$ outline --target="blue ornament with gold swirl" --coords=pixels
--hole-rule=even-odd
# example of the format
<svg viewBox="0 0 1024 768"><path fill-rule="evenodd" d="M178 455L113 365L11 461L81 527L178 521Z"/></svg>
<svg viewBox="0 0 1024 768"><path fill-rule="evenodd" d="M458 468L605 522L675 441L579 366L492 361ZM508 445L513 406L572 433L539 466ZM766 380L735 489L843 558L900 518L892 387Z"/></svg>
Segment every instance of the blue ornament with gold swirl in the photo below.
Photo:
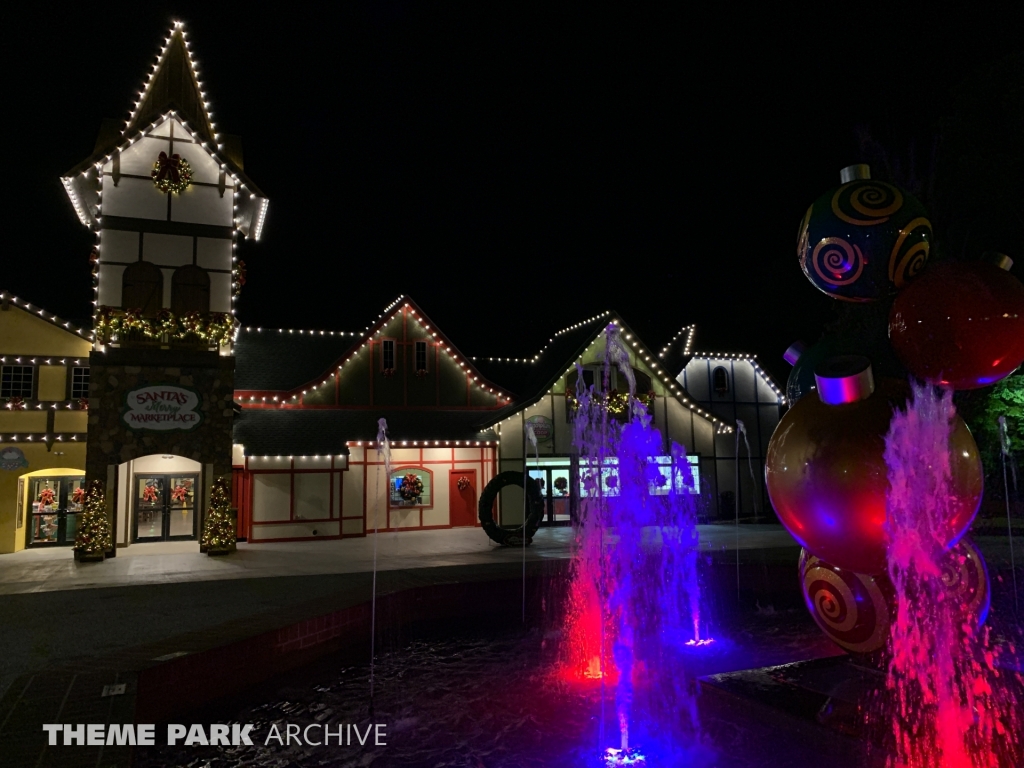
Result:
<svg viewBox="0 0 1024 768"><path fill-rule="evenodd" d="M802 270L815 287L834 298L856 302L874 301L896 292L923 268L929 257L933 233L925 208L913 195L893 185L870 178L870 172L866 164L843 169L841 186L823 195L808 208L799 226L797 253Z"/></svg>

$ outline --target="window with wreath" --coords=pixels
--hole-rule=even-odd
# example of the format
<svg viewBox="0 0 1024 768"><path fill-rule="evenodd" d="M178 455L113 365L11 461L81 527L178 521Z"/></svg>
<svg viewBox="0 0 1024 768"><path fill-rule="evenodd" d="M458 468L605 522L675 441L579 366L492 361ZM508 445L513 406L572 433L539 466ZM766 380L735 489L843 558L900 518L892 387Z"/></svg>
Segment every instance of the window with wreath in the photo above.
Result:
<svg viewBox="0 0 1024 768"><path fill-rule="evenodd" d="M0 397L7 398L19 397L25 399L31 399L33 395L34 367L30 365L4 365L0 371Z"/></svg>
<svg viewBox="0 0 1024 768"><path fill-rule="evenodd" d="M389 502L392 507L427 506L432 506L432 475L428 470L420 468L407 468L395 469L391 475L389 486L390 492Z"/></svg>

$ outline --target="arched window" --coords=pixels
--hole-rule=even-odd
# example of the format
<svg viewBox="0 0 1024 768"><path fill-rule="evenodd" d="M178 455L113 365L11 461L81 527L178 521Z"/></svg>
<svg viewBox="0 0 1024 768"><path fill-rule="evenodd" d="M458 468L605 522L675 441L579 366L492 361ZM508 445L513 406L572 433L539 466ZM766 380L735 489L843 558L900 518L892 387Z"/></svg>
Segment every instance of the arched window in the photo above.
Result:
<svg viewBox="0 0 1024 768"><path fill-rule="evenodd" d="M122 278L122 295L121 308L126 309L137 309L145 316L153 316L162 308L163 290L163 279L161 270L155 265L149 262L139 261L131 264L124 271Z"/></svg>
<svg viewBox="0 0 1024 768"><path fill-rule="evenodd" d="M171 309L178 316L192 312L208 313L210 309L210 279L206 270L194 265L184 265L175 271L172 278Z"/></svg>
<svg viewBox="0 0 1024 768"><path fill-rule="evenodd" d="M729 392L729 378L727 370L724 367L720 366L714 369L712 373L712 382L713 388L716 394L723 395Z"/></svg>
<svg viewBox="0 0 1024 768"><path fill-rule="evenodd" d="M392 471L389 484L389 507L428 507L432 506L433 479L431 470L419 467L404 467Z"/></svg>

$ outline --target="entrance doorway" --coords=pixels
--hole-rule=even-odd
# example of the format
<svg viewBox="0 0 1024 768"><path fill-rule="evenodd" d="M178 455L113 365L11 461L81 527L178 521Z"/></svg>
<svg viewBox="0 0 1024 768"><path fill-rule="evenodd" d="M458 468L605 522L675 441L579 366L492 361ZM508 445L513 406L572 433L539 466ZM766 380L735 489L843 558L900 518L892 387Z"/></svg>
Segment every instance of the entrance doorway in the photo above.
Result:
<svg viewBox="0 0 1024 768"><path fill-rule="evenodd" d="M195 539L198 519L196 504L196 494L199 474L139 474L134 476L134 517L133 540L139 542Z"/></svg>
<svg viewBox="0 0 1024 768"><path fill-rule="evenodd" d="M468 470L449 470L450 526L457 527L474 526L478 523L476 470L470 469Z"/></svg>
<svg viewBox="0 0 1024 768"><path fill-rule="evenodd" d="M84 505L84 474L71 476L53 477L40 476L27 478L29 486L29 507L30 511L26 547L73 545L77 528L78 513L82 512Z"/></svg>
<svg viewBox="0 0 1024 768"><path fill-rule="evenodd" d="M529 476L539 483L542 497L544 501L544 516L541 526L560 526L569 525L572 518L571 478L572 472L568 458L550 458L544 457L538 461L530 459ZM538 462L548 466L535 467Z"/></svg>

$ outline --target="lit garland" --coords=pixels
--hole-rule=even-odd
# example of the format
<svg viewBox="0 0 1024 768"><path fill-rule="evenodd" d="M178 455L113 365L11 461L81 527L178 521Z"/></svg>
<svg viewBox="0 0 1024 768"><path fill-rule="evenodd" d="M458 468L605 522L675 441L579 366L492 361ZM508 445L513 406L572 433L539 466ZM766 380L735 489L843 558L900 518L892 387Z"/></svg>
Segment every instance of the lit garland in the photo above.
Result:
<svg viewBox="0 0 1024 768"><path fill-rule="evenodd" d="M609 414L618 416L628 414L630 407L630 395L626 393L621 393L613 389L606 396L596 395L594 401L602 405ZM635 400L641 403L648 409L652 408L657 395L653 390L646 393L637 394L633 396ZM573 412L579 408L579 402L576 396L575 389L567 386L565 396Z"/></svg>
<svg viewBox="0 0 1024 768"><path fill-rule="evenodd" d="M189 162L176 153L168 156L165 152L161 151L151 173L154 184L160 191L167 193L181 193L191 184L192 176L192 170Z"/></svg>
<svg viewBox="0 0 1024 768"><path fill-rule="evenodd" d="M79 518L75 542L75 550L79 553L80 559L97 559L102 560L106 552L111 549L111 530L106 511L103 481L93 479L89 484L84 509Z"/></svg>
<svg viewBox="0 0 1024 768"><path fill-rule="evenodd" d="M184 340L198 339L211 345L220 345L229 342L234 332L234 320L228 313L207 313L191 312L179 317L168 310L162 310L153 318L143 317L138 309L119 310L111 307L99 307L95 328L96 337L103 344L134 330L151 339Z"/></svg>
<svg viewBox="0 0 1024 768"><path fill-rule="evenodd" d="M209 553L218 554L234 551L236 547L236 526L230 505L230 492L227 480L222 477L214 480L211 493L211 501L210 508L205 518L201 538L201 548Z"/></svg>

